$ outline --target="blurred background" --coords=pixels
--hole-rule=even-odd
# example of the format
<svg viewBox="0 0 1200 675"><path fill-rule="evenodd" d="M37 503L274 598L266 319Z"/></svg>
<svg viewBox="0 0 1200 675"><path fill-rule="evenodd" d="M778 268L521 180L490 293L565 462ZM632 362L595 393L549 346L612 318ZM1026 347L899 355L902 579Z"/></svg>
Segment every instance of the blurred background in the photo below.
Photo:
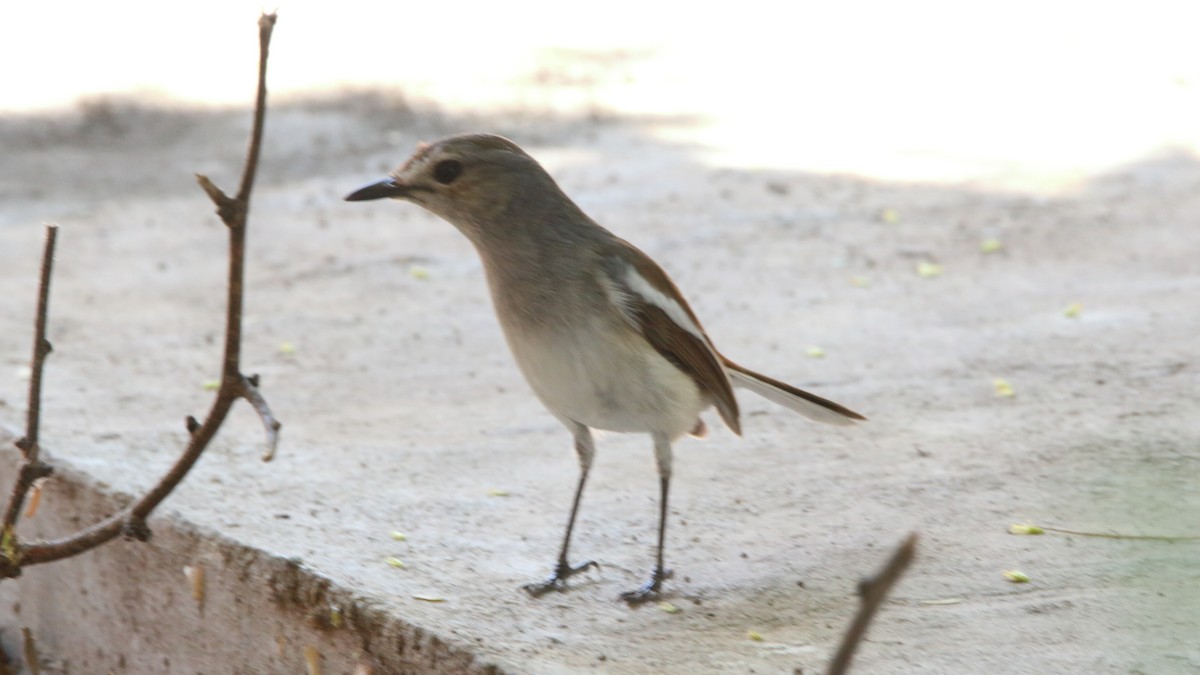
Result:
<svg viewBox="0 0 1200 675"><path fill-rule="evenodd" d="M1068 189L1095 173L1171 149L1196 150L1200 136L1200 48L1196 39L1200 4L1174 1L1124 2L743 2L709 10L697 4L616 1L570 6L558 2L442 3L284 0L277 5L282 27L276 35L270 76L274 95L372 87L397 88L410 98L430 98L448 110L490 108L600 114L638 113L662 118L656 133L695 144L697 151L720 165L843 172L887 179L976 182L1038 191ZM168 4L146 1L68 2L9 2L0 31L1 112L30 111L73 105L100 94L125 93L189 103L246 105L255 43L245 37L261 4L234 0Z"/></svg>

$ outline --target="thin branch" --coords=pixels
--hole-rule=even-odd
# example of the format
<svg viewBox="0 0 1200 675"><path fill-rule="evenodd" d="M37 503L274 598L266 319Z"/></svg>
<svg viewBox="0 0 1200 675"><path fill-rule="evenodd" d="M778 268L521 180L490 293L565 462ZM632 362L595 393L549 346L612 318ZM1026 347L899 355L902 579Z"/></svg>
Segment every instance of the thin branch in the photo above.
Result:
<svg viewBox="0 0 1200 675"><path fill-rule="evenodd" d="M4 548L15 547L14 531L27 495L35 481L50 474L53 468L40 460L39 432L42 380L45 362L52 349L46 337L50 285L58 227L49 223L46 227L45 243L41 264L37 307L35 317L35 334L31 360L31 369L27 408L25 435L16 441L16 445L22 452L23 460L6 507L0 533L7 544ZM19 562L10 560L5 553L0 552L0 567Z"/></svg>
<svg viewBox="0 0 1200 675"><path fill-rule="evenodd" d="M28 627L23 626L21 630L23 638L23 654L26 665L30 675L40 675L41 664L37 648L36 641L31 631Z"/></svg>
<svg viewBox="0 0 1200 675"><path fill-rule="evenodd" d="M1173 542L1192 541L1200 541L1200 536L1140 535L1134 535L1114 533L1081 531L1047 526L1042 526L1043 531L1078 536L1126 540L1151 541Z"/></svg>
<svg viewBox="0 0 1200 675"><path fill-rule="evenodd" d="M272 461L278 442L278 433L282 426L274 417L267 403L257 388L257 378L247 378L240 373L240 359L244 272L245 234L251 192L256 175L260 156L265 120L267 88L266 77L270 41L277 15L263 13L259 20L260 53L255 111L243 174L237 196L231 198L204 175L196 175L197 181L217 207L217 213L230 230L231 248L227 310L227 325L220 393L246 399L258 413L263 422L267 438L267 447L262 461Z"/></svg>
<svg viewBox="0 0 1200 675"><path fill-rule="evenodd" d="M829 668L828 675L842 675L847 672L858 646L864 638L869 625L891 588L906 570L914 558L917 539L917 535L913 532L900 544L884 567L875 577L863 580L859 585L860 607L852 623L846 632L836 655Z"/></svg>
<svg viewBox="0 0 1200 675"><path fill-rule="evenodd" d="M277 17L275 13L262 13L259 19L259 32L260 54L257 91L253 126L243 174L237 195L237 199L244 204L248 205L257 170L265 119L267 89L266 84L267 64L270 40Z"/></svg>
<svg viewBox="0 0 1200 675"><path fill-rule="evenodd" d="M46 237L41 265L38 301L35 323L35 340L33 348L25 438L17 443L20 448L22 443L26 462L37 462L39 453L38 440L40 424L40 406L42 378L45 360L53 348L47 339L49 292L58 227L52 224L46 224Z"/></svg>
<svg viewBox="0 0 1200 675"><path fill-rule="evenodd" d="M259 378L256 374L243 379L243 388L242 397L246 399L256 411L263 423L267 439L267 447L262 457L263 462L271 462L274 457L278 443L280 430L283 425L275 419L265 399L259 389Z"/></svg>
<svg viewBox="0 0 1200 675"><path fill-rule="evenodd" d="M230 251L225 340L221 384L211 408L202 423L188 416L187 427L190 437L186 449L173 466L151 490L125 509L73 535L55 540L16 544L10 535L4 540L15 549L15 556L0 550L0 577L19 575L22 565L40 564L76 555L107 542L121 534L141 540L151 537L145 520L186 476L218 431L236 400L243 398L249 401L263 419L268 439L267 459L273 454L281 425L275 420L254 381L240 373L240 355L245 259L245 232L249 198L260 156L266 105L266 68L269 43L276 16L264 13L259 20L260 53L258 82L253 127L240 189L237 198L230 198L204 176L197 176L197 181L217 207L217 212L230 231ZM35 379L39 375L35 362Z"/></svg>

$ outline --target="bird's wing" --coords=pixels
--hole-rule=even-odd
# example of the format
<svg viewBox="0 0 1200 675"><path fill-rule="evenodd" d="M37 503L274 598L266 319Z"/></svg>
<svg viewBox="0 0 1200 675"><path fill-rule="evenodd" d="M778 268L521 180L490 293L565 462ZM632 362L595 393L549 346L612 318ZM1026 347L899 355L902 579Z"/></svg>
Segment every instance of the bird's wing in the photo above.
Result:
<svg viewBox="0 0 1200 675"><path fill-rule="evenodd" d="M621 241L617 255L606 261L603 270L609 297L629 323L637 329L657 352L693 379L699 388L711 398L720 415L729 428L740 435L739 411L730 379L717 352L692 311L676 287L666 274L654 261L627 242Z"/></svg>

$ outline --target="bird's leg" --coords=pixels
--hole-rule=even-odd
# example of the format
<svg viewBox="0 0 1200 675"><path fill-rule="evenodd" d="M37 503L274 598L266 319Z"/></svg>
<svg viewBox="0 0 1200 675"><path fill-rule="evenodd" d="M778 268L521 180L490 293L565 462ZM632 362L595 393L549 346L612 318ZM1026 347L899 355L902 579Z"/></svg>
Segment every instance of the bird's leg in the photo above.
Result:
<svg viewBox="0 0 1200 675"><path fill-rule="evenodd" d="M664 567L664 548L672 458L670 439L663 434L655 433L654 438L657 464L660 477L660 491L661 489L659 528L656 563L649 580L636 590L624 593L619 597L635 607L645 602L659 599L662 582L672 576L672 571Z"/></svg>
<svg viewBox="0 0 1200 675"><path fill-rule="evenodd" d="M564 591L566 587L566 580L573 575L591 568L599 568L598 563L589 560L573 567L568 561L568 552L573 528L590 467L594 454L594 447L589 429L582 425L576 425L572 430L575 437L575 447L580 464L581 471L559 557L554 570L550 576L542 582L527 584L522 588L534 597L539 597L550 591Z"/></svg>

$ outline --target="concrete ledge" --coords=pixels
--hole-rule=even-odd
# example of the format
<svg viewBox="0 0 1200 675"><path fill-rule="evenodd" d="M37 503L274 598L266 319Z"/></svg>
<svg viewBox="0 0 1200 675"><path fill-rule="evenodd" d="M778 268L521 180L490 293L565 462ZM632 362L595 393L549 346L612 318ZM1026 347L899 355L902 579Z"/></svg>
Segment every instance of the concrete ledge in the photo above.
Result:
<svg viewBox="0 0 1200 675"><path fill-rule="evenodd" d="M52 672L87 673L306 673L306 649L317 649L324 673L351 673L360 665L370 665L374 673L493 674L504 672L499 666L482 662L469 649L375 607L371 600L339 587L295 560L278 557L185 521L168 509L151 517L152 538L149 542L115 541L73 559L27 568L20 579L0 582L0 642L8 655L21 654L20 626L30 627ZM53 460L56 470L36 517L23 523L24 537L61 536L120 508L131 497L117 494L61 460ZM0 483L8 489L18 457L10 432L0 428ZM183 568L200 565L205 577L203 602L197 600Z"/></svg>

